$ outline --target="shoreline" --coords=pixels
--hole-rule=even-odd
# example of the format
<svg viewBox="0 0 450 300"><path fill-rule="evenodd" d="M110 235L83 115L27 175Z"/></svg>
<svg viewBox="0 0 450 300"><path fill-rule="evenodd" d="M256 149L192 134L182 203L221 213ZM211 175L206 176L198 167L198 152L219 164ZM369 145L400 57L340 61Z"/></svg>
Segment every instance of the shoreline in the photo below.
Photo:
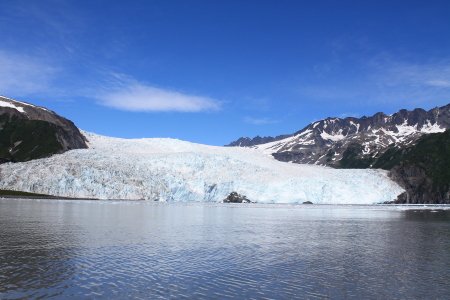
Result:
<svg viewBox="0 0 450 300"><path fill-rule="evenodd" d="M25 195L0 195L0 198L12 199L16 198L17 199L44 199L55 200L59 199L64 200L101 200L103 199L93 198L77 198L54 196L49 195L47 196L43 195L39 196ZM106 199L104 200L108 200L110 199ZM117 199L115 200L119 200L121 199Z"/></svg>
<svg viewBox="0 0 450 300"><path fill-rule="evenodd" d="M59 200L68 201L72 200L79 201L119 202L128 203L139 201L140 202L144 202L148 204L192 206L207 206L237 208L297 208L320 209L351 209L387 210L412 211L418 210L437 211L446 211L450 210L450 204L387 204L383 203L375 204L306 204L301 203L234 203L212 202L185 202L181 201L177 202L155 201L140 199L109 199L87 198L75 198L51 196L30 196L8 195L0 195L0 199L11 200L15 199L20 200L48 200L52 201Z"/></svg>

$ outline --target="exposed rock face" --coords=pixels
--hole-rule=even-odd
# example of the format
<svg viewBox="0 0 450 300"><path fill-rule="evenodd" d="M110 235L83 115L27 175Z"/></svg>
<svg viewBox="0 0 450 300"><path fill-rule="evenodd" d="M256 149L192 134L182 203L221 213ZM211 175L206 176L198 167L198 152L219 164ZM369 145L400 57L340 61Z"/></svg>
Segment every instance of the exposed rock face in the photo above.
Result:
<svg viewBox="0 0 450 300"><path fill-rule="evenodd" d="M244 195L239 194L236 192L232 192L222 201L225 203L250 203L251 201Z"/></svg>
<svg viewBox="0 0 450 300"><path fill-rule="evenodd" d="M10 155L2 155L0 162L14 161L14 153L21 151L21 147L25 146L24 138L28 139L28 144L32 143L36 143L35 147L42 149L47 147L42 139L42 135L49 143L57 143L49 148L48 153L46 154L33 155L32 151L22 159L16 161L21 161L50 155L54 153L62 153L69 150L74 149L88 148L86 139L72 122L47 109L0 96L0 132L4 137L11 134L11 139L18 139L16 140L11 140L9 145L4 143L2 146L4 153L6 148ZM23 127L25 123L29 128L29 132L23 132ZM30 141L29 137L37 139L35 141ZM16 133L20 131L23 133Z"/></svg>
<svg viewBox="0 0 450 300"><path fill-rule="evenodd" d="M450 187L444 190L438 187L435 187L434 181L428 177L424 169L416 166L406 166L402 164L400 166L396 166L391 172L391 178L405 188L406 191L400 195L395 203L416 204L450 204Z"/></svg>
<svg viewBox="0 0 450 300"><path fill-rule="evenodd" d="M418 166L405 165L402 163L398 166L394 167L391 173L391 178L407 190L399 196L396 203L409 203L413 204L420 203L426 203L435 204L440 202L442 195L437 195L436 192L432 190L433 183L431 179L427 177L424 167Z"/></svg>

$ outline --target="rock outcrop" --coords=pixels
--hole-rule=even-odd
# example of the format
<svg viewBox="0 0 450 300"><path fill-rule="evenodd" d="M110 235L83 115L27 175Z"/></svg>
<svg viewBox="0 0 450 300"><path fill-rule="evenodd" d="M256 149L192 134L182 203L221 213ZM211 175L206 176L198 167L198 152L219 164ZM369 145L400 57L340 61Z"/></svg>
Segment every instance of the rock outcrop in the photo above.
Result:
<svg viewBox="0 0 450 300"><path fill-rule="evenodd" d="M250 203L251 201L244 195L239 194L236 192L231 192L223 201L223 203Z"/></svg>

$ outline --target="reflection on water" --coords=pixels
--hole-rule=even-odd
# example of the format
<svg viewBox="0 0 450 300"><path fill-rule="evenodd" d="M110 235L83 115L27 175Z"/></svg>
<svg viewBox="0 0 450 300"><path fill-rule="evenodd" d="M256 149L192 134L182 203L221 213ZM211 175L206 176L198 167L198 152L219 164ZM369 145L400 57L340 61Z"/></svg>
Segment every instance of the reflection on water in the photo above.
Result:
<svg viewBox="0 0 450 300"><path fill-rule="evenodd" d="M331 298L408 299L450 298L450 211L373 209L364 207L316 206L197 205L152 203L143 201L133 202L26 200L0 199L0 299L68 297L100 299L143 298L219 299L228 298L255 299L327 299Z"/></svg>

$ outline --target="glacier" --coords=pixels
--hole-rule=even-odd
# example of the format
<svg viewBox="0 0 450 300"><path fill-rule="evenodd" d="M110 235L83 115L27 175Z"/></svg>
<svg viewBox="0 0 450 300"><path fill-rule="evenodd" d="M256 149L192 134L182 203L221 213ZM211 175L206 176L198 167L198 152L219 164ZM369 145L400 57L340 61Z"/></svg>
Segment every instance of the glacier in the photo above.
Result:
<svg viewBox="0 0 450 300"><path fill-rule="evenodd" d="M308 201L318 204L373 204L393 200L404 190L389 178L386 171L367 169L336 169L314 165L304 165L281 162L267 156L262 149L208 146L167 138L124 139L108 137L82 131L89 141L89 148L73 150L46 158L20 163L8 163L0 165L0 189L5 189L52 195L62 197L108 199L141 199L159 201L194 202L220 202L232 192L235 191L258 203L301 203Z"/></svg>

